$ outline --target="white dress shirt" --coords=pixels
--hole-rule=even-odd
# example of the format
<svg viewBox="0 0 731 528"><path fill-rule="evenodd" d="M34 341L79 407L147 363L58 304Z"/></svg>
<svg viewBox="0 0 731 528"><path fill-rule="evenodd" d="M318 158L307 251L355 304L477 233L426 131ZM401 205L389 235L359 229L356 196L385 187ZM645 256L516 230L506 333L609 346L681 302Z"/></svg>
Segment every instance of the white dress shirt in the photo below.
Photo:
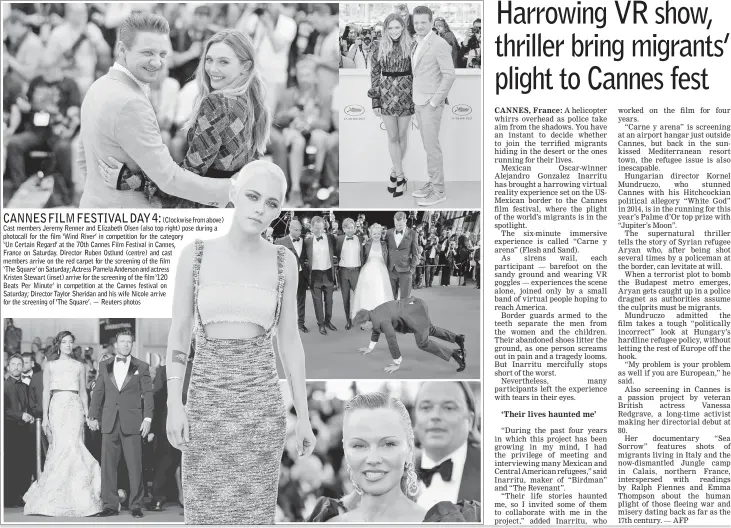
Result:
<svg viewBox="0 0 731 528"><path fill-rule="evenodd" d="M121 355L117 355L114 359L113 374L119 390L121 391L123 384L127 374L130 363L130 356L126 357L124 362L116 360L122 357Z"/></svg>
<svg viewBox="0 0 731 528"><path fill-rule="evenodd" d="M424 50L426 41L431 37L434 32L430 30L426 36L418 43L413 56L412 61L412 65L416 65L420 56Z"/></svg>
<svg viewBox="0 0 731 528"><path fill-rule="evenodd" d="M321 236L321 240L318 241L316 236L313 235L312 241L313 247L313 255L312 270L325 271L331 268L332 264L330 260L329 246L328 237L323 233Z"/></svg>
<svg viewBox="0 0 731 528"><path fill-rule="evenodd" d="M150 99L151 88L150 88L149 84L139 81L130 70L116 61L111 68L112 69L123 72L133 80L141 89L148 99Z"/></svg>
<svg viewBox="0 0 731 528"><path fill-rule="evenodd" d="M297 256L301 258L302 253L303 241L302 237L299 237L299 240L295 242L293 237L289 234L291 242L291 243L294 248L296 252ZM300 272L302 269L301 263L298 267Z"/></svg>
<svg viewBox="0 0 731 528"><path fill-rule="evenodd" d="M357 268L361 266L361 259L360 257L361 247L359 239L354 234L352 239L348 241L347 235L343 242L342 251L341 249L340 267Z"/></svg>
<svg viewBox="0 0 731 528"><path fill-rule="evenodd" d="M396 229L394 229L394 236L397 248L399 246L400 246L402 240L405 233L405 227L403 231L401 234L398 234Z"/></svg>
<svg viewBox="0 0 731 528"><path fill-rule="evenodd" d="M423 482L419 482L422 492L417 501L418 505L426 509L430 508L439 502L444 501L457 502L463 473L466 460L468 443L466 442L451 454L439 461L433 461L423 450L421 460L421 468L426 469L430 469L438 465L447 459L451 459L453 464L453 470L450 482L444 482L441 476L438 472L433 475L429 488Z"/></svg>

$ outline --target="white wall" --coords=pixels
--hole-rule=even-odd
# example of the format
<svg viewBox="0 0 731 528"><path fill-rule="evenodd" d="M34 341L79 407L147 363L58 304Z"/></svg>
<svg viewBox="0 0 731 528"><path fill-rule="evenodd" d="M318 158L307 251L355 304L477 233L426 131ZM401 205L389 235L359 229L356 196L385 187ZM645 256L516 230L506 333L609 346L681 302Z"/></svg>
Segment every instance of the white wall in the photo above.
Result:
<svg viewBox="0 0 731 528"><path fill-rule="evenodd" d="M370 71L357 69L341 69L338 88L341 107L339 111L340 135L340 182L383 182L387 180L391 165L387 145L387 137L381 119L375 116L371 108L371 99L366 96L370 86ZM444 109L440 137L444 159L445 181L481 181L481 69L457 70L457 76L448 97L449 103ZM416 122L415 116L412 121L407 154L404 164L406 177L418 181L427 181L426 156Z"/></svg>

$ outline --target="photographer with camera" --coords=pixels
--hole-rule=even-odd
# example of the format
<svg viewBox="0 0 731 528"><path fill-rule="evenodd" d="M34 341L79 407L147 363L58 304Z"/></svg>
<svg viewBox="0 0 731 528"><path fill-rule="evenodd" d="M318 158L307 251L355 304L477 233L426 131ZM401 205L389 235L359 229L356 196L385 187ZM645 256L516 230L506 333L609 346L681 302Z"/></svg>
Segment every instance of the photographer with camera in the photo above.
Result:
<svg viewBox="0 0 731 528"><path fill-rule="evenodd" d="M64 22L52 30L45 49L53 54L60 50L61 56L56 58L64 75L76 81L83 98L83 96L96 78L97 71L104 70L111 65L111 48L104 38L101 29L89 20L88 8L86 4L76 3L69 3L65 6Z"/></svg>
<svg viewBox="0 0 731 528"><path fill-rule="evenodd" d="M473 23L472 28L468 29L465 38L465 42L463 45L461 50L464 67L473 68L481 68L481 19L477 18Z"/></svg>
<svg viewBox="0 0 731 528"><path fill-rule="evenodd" d="M8 69L6 75L10 76L17 83L25 84L34 78L37 74L41 57L43 53L43 44L40 38L33 33L25 15L21 11L13 10L4 23L5 41L3 47L3 67Z"/></svg>
<svg viewBox="0 0 731 528"><path fill-rule="evenodd" d="M305 149L309 145L315 147L315 173L319 176L322 172L327 151L336 137L329 133L332 127L331 106L331 97L324 98L319 94L318 79L316 72L317 65L312 60L304 59L297 64L297 86L287 89L279 100L274 114L270 148L276 163L283 155L286 159L289 148L289 173L291 181L288 202L288 207L303 207L303 201L300 184L303 169Z"/></svg>
<svg viewBox="0 0 731 528"><path fill-rule="evenodd" d="M204 43L216 32L211 26L213 17L211 6L201 5L194 8L191 25L182 24L171 27L170 36L172 51L166 61L169 68L169 74L182 87L194 78L200 59Z"/></svg>
<svg viewBox="0 0 731 528"><path fill-rule="evenodd" d="M63 205L73 205L74 191L72 172L71 140L78 130L81 99L79 88L75 80L65 75L61 69L59 57L52 52L54 48L48 48L41 62L42 74L31 81L26 99L19 98L17 104L22 114L21 132L9 137L7 144L7 168L15 190L19 189L27 178L25 159L27 153L35 149L51 149L55 158L55 167L60 177L57 181L54 198L59 198Z"/></svg>
<svg viewBox="0 0 731 528"><path fill-rule="evenodd" d="M373 37L371 28L363 28L360 33L356 38L354 43L347 52L347 57L354 61L356 69L368 69L371 64L371 60L374 47Z"/></svg>
<svg viewBox="0 0 731 528"><path fill-rule="evenodd" d="M288 75L288 62L290 48L298 33L298 27L294 19L284 13L282 4L272 3L263 3L259 4L245 4L245 10L237 25L237 29L246 33L251 37L256 53L257 64L259 65L260 74L268 89L267 98L267 106L273 111L279 97L286 87Z"/></svg>

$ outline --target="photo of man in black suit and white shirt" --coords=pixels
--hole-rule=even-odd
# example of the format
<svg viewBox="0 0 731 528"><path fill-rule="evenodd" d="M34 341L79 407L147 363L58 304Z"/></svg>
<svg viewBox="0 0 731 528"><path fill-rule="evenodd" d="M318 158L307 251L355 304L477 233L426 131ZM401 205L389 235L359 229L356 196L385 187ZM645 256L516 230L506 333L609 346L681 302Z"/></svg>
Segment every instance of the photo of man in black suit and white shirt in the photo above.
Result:
<svg viewBox="0 0 731 528"><path fill-rule="evenodd" d="M308 333L309 329L305 325L305 316L306 294L308 286L308 281L309 271L305 263L306 256L303 252L304 248L304 240L302 237L302 224L297 220L292 220L289 225L288 231L288 235L276 240L275 244L284 246L295 254L299 268L299 277L297 293L298 327L301 332Z"/></svg>
<svg viewBox="0 0 731 528"><path fill-rule="evenodd" d="M327 335L327 330L338 331L331 321L332 313L333 290L335 283L335 275L333 267L334 259L335 238L325 232L324 220L318 216L314 216L311 221L312 232L313 236L305 241L305 252L307 265L309 269L309 283L319 330L320 334Z"/></svg>

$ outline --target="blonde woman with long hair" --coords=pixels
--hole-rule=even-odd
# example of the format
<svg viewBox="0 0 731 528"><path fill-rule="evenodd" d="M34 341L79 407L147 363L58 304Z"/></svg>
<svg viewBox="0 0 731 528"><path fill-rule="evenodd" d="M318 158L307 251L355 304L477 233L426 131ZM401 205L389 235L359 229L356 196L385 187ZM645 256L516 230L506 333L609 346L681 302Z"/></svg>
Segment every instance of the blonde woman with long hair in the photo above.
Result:
<svg viewBox="0 0 731 528"><path fill-rule="evenodd" d="M244 33L231 29L225 29L215 34L205 43L196 74L197 95L191 116L185 126L187 130L188 148L182 167L207 178L230 178L248 163L257 159L265 152L271 128L271 116L266 104L266 88L258 72L253 44ZM206 206L166 194L140 171L133 173L118 161L110 159L110 165L101 164L101 169L109 173L120 173L121 189L126 190L133 189L145 192L150 202L159 207L168 208L197 208Z"/></svg>
<svg viewBox="0 0 731 528"><path fill-rule="evenodd" d="M392 163L389 185L386 190L395 197L401 197L408 186L402 164L407 148L408 135L411 119L415 112L413 97L413 77L411 65L411 53L415 42L410 35L402 18L396 13L392 13L384 20L384 35L378 47L373 51L371 73L371 88L367 94L372 100L373 112L382 119L388 136L388 148Z"/></svg>

